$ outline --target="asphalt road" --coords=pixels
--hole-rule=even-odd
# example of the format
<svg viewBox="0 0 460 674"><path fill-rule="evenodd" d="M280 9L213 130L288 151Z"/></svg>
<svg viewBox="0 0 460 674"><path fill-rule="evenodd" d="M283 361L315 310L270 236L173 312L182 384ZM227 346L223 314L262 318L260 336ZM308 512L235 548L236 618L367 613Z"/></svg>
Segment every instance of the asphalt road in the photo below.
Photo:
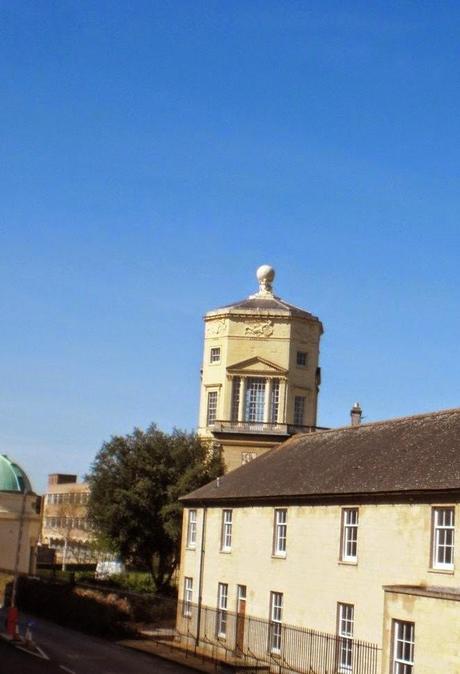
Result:
<svg viewBox="0 0 460 674"><path fill-rule="evenodd" d="M5 674L53 674L55 673L64 674L64 670L60 668L58 664L43 660L21 651L0 640L0 671Z"/></svg>
<svg viewBox="0 0 460 674"><path fill-rule="evenodd" d="M17 650L9 644L0 643L0 672L7 674L32 674L44 672L51 674L58 672L62 674L132 674L190 674L190 669L162 659L122 647L115 643L83 634L31 616L34 640L50 659L46 661ZM20 623L25 621L22 615Z"/></svg>

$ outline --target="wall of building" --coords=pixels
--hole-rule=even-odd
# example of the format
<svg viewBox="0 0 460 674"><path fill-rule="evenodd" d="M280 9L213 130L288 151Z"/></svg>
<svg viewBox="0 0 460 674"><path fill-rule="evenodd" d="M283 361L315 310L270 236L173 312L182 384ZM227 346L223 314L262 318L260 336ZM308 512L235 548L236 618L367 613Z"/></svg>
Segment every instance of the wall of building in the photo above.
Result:
<svg viewBox="0 0 460 674"><path fill-rule="evenodd" d="M229 583L229 610L236 610L236 584L247 585L247 614L268 619L270 591L282 592L284 596L283 622L331 633L336 633L337 602L353 604L355 608L354 637L381 645L384 608L384 594L382 586L395 584L456 586L459 582L459 572L438 572L430 569L431 533L431 508L429 504L359 505L358 560L357 564L340 562L341 522L342 509L339 505L317 506L289 506L287 518L287 550L285 559L272 556L274 509L270 507L242 507L233 509L232 548L230 553L220 552L222 513L221 508L208 508L207 513L205 559L203 571L203 604L216 607L218 581ZM194 601L198 601L199 555L203 511L198 509L198 537L196 550L186 548L186 515L184 521L180 589L182 597L184 575L194 578Z"/></svg>
<svg viewBox="0 0 460 674"><path fill-rule="evenodd" d="M294 424L294 402L297 395L305 398L303 426L315 426L317 417L317 371L319 359L319 344L322 328L318 321L294 317L274 311L254 312L249 311L231 312L222 310L208 313L205 319L205 332L198 432L202 437L215 438L221 445L226 472L238 467L244 462L271 448L288 437L287 428L276 437L271 438L253 428L245 436L242 429L237 433L213 435L213 427L207 427L208 392L217 392L217 406L216 419L229 422L232 418L233 377L262 377L268 381L276 378L279 382L279 400L277 422L281 424ZM303 366L297 364L297 351L307 353L307 364ZM220 348L220 361L215 363L211 362L211 352L213 348ZM267 412L269 407L269 397L266 393ZM244 421L240 413L238 421ZM253 363L250 359L261 359Z"/></svg>
<svg viewBox="0 0 460 674"><path fill-rule="evenodd" d="M0 568L6 570L13 571L15 567L21 515L23 500L23 494L10 492L0 492ZM37 495L28 495L26 499L26 505L20 550L19 571L23 573L33 572L35 567L35 549L38 541L40 530L40 515L36 511Z"/></svg>
<svg viewBox="0 0 460 674"><path fill-rule="evenodd" d="M232 386L227 371L228 367L255 357L263 358L287 371L286 392L280 407L280 421L293 424L294 395L305 395L307 399L306 403L304 425L316 425L316 370L318 366L319 352L320 324L314 321L281 317L274 312L267 312L262 316L249 314L241 316L215 316L206 320L199 422L200 433L206 433L207 390L219 390L217 419L229 420L231 412ZM304 351L308 353L308 362L306 367L297 367L296 362L297 351ZM210 353L212 347L219 347L221 351L220 363L210 363ZM271 376L276 376L276 372L271 372Z"/></svg>
<svg viewBox="0 0 460 674"><path fill-rule="evenodd" d="M391 672L393 653L392 635L393 619L414 623L415 644L414 649L414 671L418 674L431 674L438 672L444 674L457 674L460 670L460 642L459 638L460 596L456 600L437 597L418 596L404 593L385 592L385 612L383 637L384 641L382 671L386 674Z"/></svg>

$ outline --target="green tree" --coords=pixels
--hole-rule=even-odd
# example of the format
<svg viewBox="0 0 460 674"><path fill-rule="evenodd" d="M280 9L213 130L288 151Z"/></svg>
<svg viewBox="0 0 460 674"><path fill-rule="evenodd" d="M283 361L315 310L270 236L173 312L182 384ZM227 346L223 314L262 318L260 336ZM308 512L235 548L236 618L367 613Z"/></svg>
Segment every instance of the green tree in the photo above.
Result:
<svg viewBox="0 0 460 674"><path fill-rule="evenodd" d="M222 474L223 468L219 451L194 434L175 429L171 434L164 433L153 424L145 431L135 428L132 434L112 437L110 441L103 444L92 465L87 479L91 488L88 510L88 517L97 535L111 543L112 549L121 555L123 559L151 572L156 586L160 590L167 586L179 560L182 508L178 501L179 497Z"/></svg>

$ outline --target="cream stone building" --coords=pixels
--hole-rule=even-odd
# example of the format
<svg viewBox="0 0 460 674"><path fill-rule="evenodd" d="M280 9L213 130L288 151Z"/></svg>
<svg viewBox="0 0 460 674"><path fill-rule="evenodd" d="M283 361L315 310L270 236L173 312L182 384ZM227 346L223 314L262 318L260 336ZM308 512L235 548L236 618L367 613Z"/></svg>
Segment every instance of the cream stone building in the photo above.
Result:
<svg viewBox="0 0 460 674"><path fill-rule="evenodd" d="M221 446L226 470L231 470L254 458L295 433L316 430L318 395L320 381L319 346L323 327L318 318L304 310L287 303L274 294L272 285L275 273L272 267L264 265L256 271L260 290L243 300L209 312L204 316L205 332L198 433L203 437L211 439Z"/></svg>
<svg viewBox="0 0 460 674"><path fill-rule="evenodd" d="M40 531L40 498L34 493L26 473L13 461L7 455L0 455L0 569L4 571L26 573L33 573L35 569L35 553Z"/></svg>
<svg viewBox="0 0 460 674"><path fill-rule="evenodd" d="M89 486L86 482L78 483L76 475L55 473L48 476L48 483L47 492L44 498L44 507L41 537L41 542L56 551L56 562L64 564L75 564L95 561L95 555L92 544L93 537L88 524L87 515L87 508L90 492Z"/></svg>
<svg viewBox="0 0 460 674"><path fill-rule="evenodd" d="M296 435L249 463L184 497L184 515L177 626L181 646L225 660L237 669L239 663L278 672L365 674L458 674L460 670L460 552L458 542L460 491L460 409L359 425L360 409L353 407L354 424L346 428Z"/></svg>

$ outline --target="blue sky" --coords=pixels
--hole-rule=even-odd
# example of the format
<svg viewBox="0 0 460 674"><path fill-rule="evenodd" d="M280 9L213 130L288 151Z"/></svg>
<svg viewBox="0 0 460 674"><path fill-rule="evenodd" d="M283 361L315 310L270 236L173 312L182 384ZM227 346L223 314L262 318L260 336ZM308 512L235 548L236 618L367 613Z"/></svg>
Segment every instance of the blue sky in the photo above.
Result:
<svg viewBox="0 0 460 674"><path fill-rule="evenodd" d="M44 490L47 472L85 473L104 439L156 421L162 428L192 427L196 424L204 311L253 293L257 265L268 262L277 268L276 291L280 296L319 315L325 326L321 357L323 373L319 423L332 426L347 423L350 404L359 399L368 421L459 405L460 353L459 271L460 5L456 2L302 2L284 1L181 2L53 1L40 2L0 2L0 260L1 347L0 352L0 448L25 466L37 490Z"/></svg>

